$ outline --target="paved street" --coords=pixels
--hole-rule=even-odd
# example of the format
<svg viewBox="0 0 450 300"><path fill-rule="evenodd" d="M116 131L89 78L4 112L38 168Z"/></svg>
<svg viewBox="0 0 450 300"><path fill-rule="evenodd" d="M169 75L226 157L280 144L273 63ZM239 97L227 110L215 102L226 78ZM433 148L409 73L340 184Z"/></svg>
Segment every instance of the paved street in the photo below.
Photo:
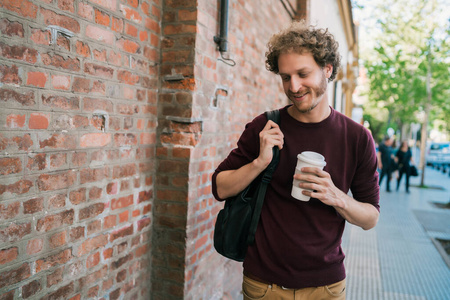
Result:
<svg viewBox="0 0 450 300"><path fill-rule="evenodd" d="M374 229L366 231L351 225L347 226L343 240L343 247L346 254L347 282L347 300L389 300L393 299L406 300L441 300L450 299L450 268L433 243L432 238L450 240L450 209L441 208L434 203L443 204L450 202L450 176L428 167L425 172L425 184L431 188L426 189L413 186L419 184L421 176L411 178L412 184L410 195L405 192L404 179L398 192L395 192L395 178L390 184L394 191L390 193L385 192L385 181L381 187L381 213L379 223Z"/></svg>

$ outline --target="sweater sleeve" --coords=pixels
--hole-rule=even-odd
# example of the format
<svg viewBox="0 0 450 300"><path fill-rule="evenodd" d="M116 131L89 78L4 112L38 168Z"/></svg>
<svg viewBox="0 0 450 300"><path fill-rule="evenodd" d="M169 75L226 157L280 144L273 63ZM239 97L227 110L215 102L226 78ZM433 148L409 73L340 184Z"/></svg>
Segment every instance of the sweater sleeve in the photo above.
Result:
<svg viewBox="0 0 450 300"><path fill-rule="evenodd" d="M240 137L237 144L237 148L233 149L225 160L221 162L215 171L212 176L212 192L215 198L220 201L226 200L220 198L217 193L216 177L221 172L227 170L235 170L251 162L258 157L260 148L259 133L264 127L267 121L267 119L263 113L245 126L245 130Z"/></svg>
<svg viewBox="0 0 450 300"><path fill-rule="evenodd" d="M377 159L375 145L372 137L368 130L362 127L363 132L359 141L358 152L358 163L355 176L351 185L351 190L354 198L359 201L369 203L376 207L380 211L379 200L379 186L378 182Z"/></svg>

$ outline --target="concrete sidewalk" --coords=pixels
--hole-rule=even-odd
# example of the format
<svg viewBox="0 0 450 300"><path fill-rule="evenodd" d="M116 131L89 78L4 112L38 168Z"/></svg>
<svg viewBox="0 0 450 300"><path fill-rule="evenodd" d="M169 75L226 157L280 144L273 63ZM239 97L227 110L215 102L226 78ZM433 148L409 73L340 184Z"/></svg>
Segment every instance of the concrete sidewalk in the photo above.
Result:
<svg viewBox="0 0 450 300"><path fill-rule="evenodd" d="M390 193L385 192L385 181L381 188L381 212L379 222L373 230L365 231L358 227L347 224L343 239L343 247L346 254L347 284L347 300L388 300L392 299L411 300L441 300L450 299L450 269L433 242L433 238L439 238L445 240L450 240L450 209L439 208L435 203L440 203L444 204L450 202L450 176L430 168L426 168L425 175L425 185L432 187L427 189L414 187L419 185L420 177L411 178L410 195L405 192L404 179L398 192L395 192L395 176L390 184L394 191Z"/></svg>

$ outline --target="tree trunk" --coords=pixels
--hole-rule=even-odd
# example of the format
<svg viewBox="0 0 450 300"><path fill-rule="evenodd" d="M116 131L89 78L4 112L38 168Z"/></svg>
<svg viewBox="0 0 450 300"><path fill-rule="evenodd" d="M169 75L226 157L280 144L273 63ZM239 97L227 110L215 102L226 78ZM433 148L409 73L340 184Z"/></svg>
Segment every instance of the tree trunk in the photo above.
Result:
<svg viewBox="0 0 450 300"><path fill-rule="evenodd" d="M420 185L422 186L426 185L424 183L426 165L425 156L427 139L427 135L428 120L431 103L432 98L431 89L431 55L429 52L427 56L428 60L427 72L426 83L427 97L425 105L425 114L422 126L421 137L420 163L420 167L422 171L421 174L421 181Z"/></svg>

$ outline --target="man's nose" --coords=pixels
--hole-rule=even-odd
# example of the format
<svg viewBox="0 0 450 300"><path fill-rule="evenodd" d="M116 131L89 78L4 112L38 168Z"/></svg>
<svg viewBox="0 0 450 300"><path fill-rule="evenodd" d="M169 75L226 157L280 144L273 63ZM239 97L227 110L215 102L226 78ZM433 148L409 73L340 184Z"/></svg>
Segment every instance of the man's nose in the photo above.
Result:
<svg viewBox="0 0 450 300"><path fill-rule="evenodd" d="M295 93L299 91L302 86L302 84L301 79L296 76L292 76L290 80L290 84L289 88L292 93Z"/></svg>

